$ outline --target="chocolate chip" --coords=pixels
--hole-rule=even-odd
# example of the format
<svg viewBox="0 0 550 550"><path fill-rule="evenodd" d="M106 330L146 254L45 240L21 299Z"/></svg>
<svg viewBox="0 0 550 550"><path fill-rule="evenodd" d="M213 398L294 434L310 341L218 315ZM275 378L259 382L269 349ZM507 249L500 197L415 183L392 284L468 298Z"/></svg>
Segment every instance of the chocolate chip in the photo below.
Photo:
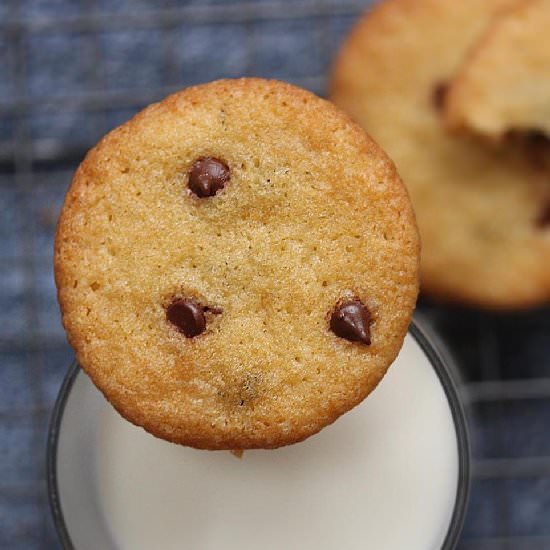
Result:
<svg viewBox="0 0 550 550"><path fill-rule="evenodd" d="M511 145L513 149L518 149L528 161L533 168L540 170L544 170L550 167L550 138L542 132L537 130L523 131L525 130L510 130L504 134L504 141Z"/></svg>
<svg viewBox="0 0 550 550"><path fill-rule="evenodd" d="M527 155L534 167L540 169L547 167L550 159L550 139L543 132L537 131L528 131L523 136L524 144Z"/></svg>
<svg viewBox="0 0 550 550"><path fill-rule="evenodd" d="M213 196L224 187L230 177L229 167L225 163L218 159L211 157L201 157L194 161L189 172L189 180L188 184L191 191L201 198Z"/></svg>
<svg viewBox="0 0 550 550"><path fill-rule="evenodd" d="M537 227L542 228L546 228L550 227L550 199L543 207L538 216L536 222Z"/></svg>
<svg viewBox="0 0 550 550"><path fill-rule="evenodd" d="M200 334L206 329L206 321L204 313L204 308L193 298L177 298L168 306L166 314L168 321L175 325L179 331L183 333L186 337L191 338Z"/></svg>
<svg viewBox="0 0 550 550"><path fill-rule="evenodd" d="M536 130L532 130L527 132L522 135L528 147L547 149L550 145L550 138L543 132Z"/></svg>
<svg viewBox="0 0 550 550"><path fill-rule="evenodd" d="M367 307L357 299L353 300L339 303L334 310L330 319L330 330L337 336L353 342L357 341L367 345L371 345L370 329L371 315Z"/></svg>
<svg viewBox="0 0 550 550"><path fill-rule="evenodd" d="M432 101L433 105L437 111L441 111L444 105L446 94L449 87L444 83L439 83L433 88L432 97Z"/></svg>

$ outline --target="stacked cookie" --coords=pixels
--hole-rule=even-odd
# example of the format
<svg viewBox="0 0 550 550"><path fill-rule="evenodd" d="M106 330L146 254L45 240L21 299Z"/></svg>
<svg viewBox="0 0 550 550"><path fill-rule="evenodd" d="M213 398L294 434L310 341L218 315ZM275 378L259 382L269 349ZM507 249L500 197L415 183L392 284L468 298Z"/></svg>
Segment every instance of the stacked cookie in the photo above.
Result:
<svg viewBox="0 0 550 550"><path fill-rule="evenodd" d="M511 131L520 134L536 135L550 137L550 38L547 34L550 27L550 2L546 0L523 0L496 15L471 50L452 81L445 103L445 117L450 128L472 130L492 140L504 140Z"/></svg>
<svg viewBox="0 0 550 550"><path fill-rule="evenodd" d="M421 273L423 289L429 294L462 303L491 308L519 308L542 304L550 300L550 175L547 143L550 130L550 42L545 33L550 16L550 2L543 0L385 0L358 22L343 46L333 72L331 98L352 115L390 153L410 191L423 242Z"/></svg>
<svg viewBox="0 0 550 550"><path fill-rule="evenodd" d="M81 366L123 416L158 436L174 442L209 449L274 448L305 439L360 402L374 389L399 351L410 322L418 290L419 239L410 200L392 162L365 132L332 104L292 85L258 79L239 79L192 87L148 108L104 138L88 155L77 171L63 206L56 237L55 270L64 326Z"/></svg>

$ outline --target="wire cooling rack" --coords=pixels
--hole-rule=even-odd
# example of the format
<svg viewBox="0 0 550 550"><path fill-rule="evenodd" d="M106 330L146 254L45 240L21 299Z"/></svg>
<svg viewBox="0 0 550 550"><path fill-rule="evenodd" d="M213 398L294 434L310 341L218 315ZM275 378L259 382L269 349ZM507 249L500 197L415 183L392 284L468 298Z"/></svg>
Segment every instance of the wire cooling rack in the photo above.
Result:
<svg viewBox="0 0 550 550"><path fill-rule="evenodd" d="M49 413L72 354L65 341L58 314L51 265L53 235L60 206L72 173L87 149L106 132L145 105L187 85L223 77L250 75L274 77L293 82L324 96L329 65L343 37L368 1L306 0L230 2L218 1L13 0L0 2L0 506L0 548L42 549L58 547L47 506L44 476L45 435ZM550 549L550 310L511 315L495 314L445 307L421 300L418 312L438 331L457 360L463 380L461 385L473 438L473 476L471 502L460 546L463 550Z"/></svg>

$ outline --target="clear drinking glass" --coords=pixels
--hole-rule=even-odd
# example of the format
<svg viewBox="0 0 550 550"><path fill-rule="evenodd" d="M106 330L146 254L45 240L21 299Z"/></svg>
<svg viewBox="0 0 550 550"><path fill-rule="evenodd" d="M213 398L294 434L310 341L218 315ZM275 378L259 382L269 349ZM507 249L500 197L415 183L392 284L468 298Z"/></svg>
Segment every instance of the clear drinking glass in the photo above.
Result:
<svg viewBox="0 0 550 550"><path fill-rule="evenodd" d="M76 363L72 365L61 388L51 420L47 458L49 498L56 527L64 548L91 549L187 548L192 549L328 549L367 548L450 549L455 547L462 527L469 490L469 444L464 414L449 360L434 335L414 321L397 360L372 395L333 424L302 443L271 451L246 451L241 460L224 451L200 451L160 441L120 418Z"/></svg>

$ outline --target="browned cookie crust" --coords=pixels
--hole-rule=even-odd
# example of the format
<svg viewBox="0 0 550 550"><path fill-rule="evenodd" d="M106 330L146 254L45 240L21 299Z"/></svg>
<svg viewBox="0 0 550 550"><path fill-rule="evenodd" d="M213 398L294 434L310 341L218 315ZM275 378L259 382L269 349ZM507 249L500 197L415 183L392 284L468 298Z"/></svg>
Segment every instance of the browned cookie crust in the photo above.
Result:
<svg viewBox="0 0 550 550"><path fill-rule="evenodd" d="M376 6L358 22L343 46L334 68L331 96L336 103L350 113L392 157L410 192L418 221L423 243L421 270L422 287L425 292L445 299L488 308L519 308L542 304L550 300L550 225L547 214L550 201L550 177L538 164L508 149L496 150L466 136L454 136L446 130L441 110L445 103L446 85L453 77L470 49L496 14L517 0L388 0Z"/></svg>
<svg viewBox="0 0 550 550"><path fill-rule="evenodd" d="M419 242L410 201L391 161L365 133L330 103L292 85L258 79L222 80L184 90L148 108L106 136L88 155L77 171L61 212L55 247L55 272L64 325L81 365L121 415L159 437L182 444L211 449L271 448L306 439L361 401L377 385L401 347L416 301ZM338 335L329 328L336 307L342 308Z"/></svg>
<svg viewBox="0 0 550 550"><path fill-rule="evenodd" d="M464 61L450 84L445 104L445 115L449 127L454 130L470 130L493 141L499 141L511 134L528 134L539 133L550 139L550 13L550 0L520 0L512 8L497 14Z"/></svg>

